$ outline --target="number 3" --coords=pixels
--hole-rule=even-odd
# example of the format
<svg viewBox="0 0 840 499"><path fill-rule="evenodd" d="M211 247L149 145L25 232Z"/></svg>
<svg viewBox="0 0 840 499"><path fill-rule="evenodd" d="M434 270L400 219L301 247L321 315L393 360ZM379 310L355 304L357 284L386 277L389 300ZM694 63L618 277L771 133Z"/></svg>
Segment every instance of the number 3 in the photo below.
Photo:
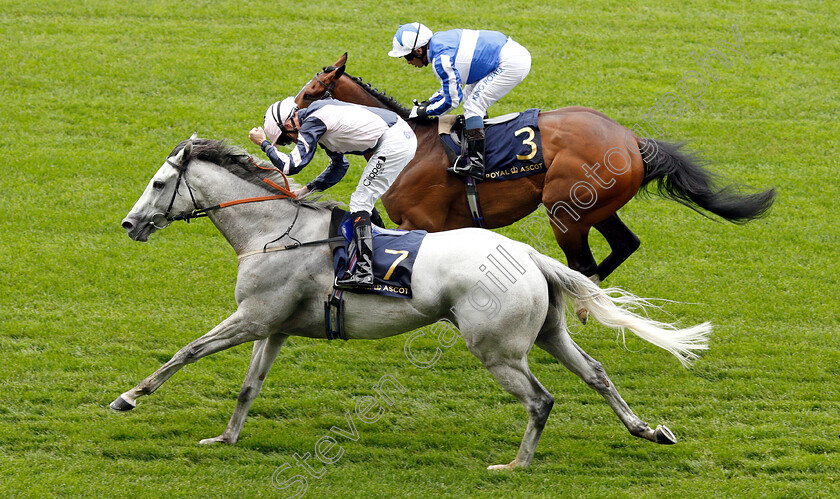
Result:
<svg viewBox="0 0 840 499"><path fill-rule="evenodd" d="M530 154L526 155L516 155L517 159L522 160L530 160L536 155L538 150L537 146L533 141L535 134L534 130L530 127L525 127L518 130L513 135L518 136L522 133L528 133L528 137L524 139L522 143L526 145L530 146L531 150Z"/></svg>

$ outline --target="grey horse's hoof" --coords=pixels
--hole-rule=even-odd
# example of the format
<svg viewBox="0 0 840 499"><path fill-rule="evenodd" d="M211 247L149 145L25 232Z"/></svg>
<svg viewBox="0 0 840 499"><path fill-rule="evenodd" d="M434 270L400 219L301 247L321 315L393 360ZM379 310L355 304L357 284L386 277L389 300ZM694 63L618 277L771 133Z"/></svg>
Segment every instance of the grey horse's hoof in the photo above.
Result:
<svg viewBox="0 0 840 499"><path fill-rule="evenodd" d="M655 430L654 434L656 443L660 444L671 445L676 444L677 440L673 433L665 426L659 425Z"/></svg>
<svg viewBox="0 0 840 499"><path fill-rule="evenodd" d="M115 411L121 412L125 412L133 409L135 406L127 401L121 396L114 401L110 404L110 408Z"/></svg>

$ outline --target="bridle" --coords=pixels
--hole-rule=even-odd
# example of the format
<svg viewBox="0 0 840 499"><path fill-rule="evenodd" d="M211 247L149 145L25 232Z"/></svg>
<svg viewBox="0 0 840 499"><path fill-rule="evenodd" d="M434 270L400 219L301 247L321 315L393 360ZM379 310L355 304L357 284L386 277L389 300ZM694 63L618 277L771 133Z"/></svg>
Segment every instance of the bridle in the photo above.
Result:
<svg viewBox="0 0 840 499"><path fill-rule="evenodd" d="M239 255L238 258L279 251L283 251L297 248L343 241L343 237L339 236L313 241L302 242L289 235L298 220L303 203L297 201L297 196L289 190L289 180L280 169L260 167L249 155L249 161L257 168L274 172L280 173L284 180L285 188L267 178L263 177L263 181L281 193L276 195L247 198L222 203L206 208L199 208L191 187L185 175L189 161L180 165L167 158L166 163L179 171L172 197L165 213L154 215L151 222L154 227L158 229L166 228L174 221L183 220L188 223L193 219L209 216L209 212L228 207L243 204L282 199L291 199L296 205L296 210L294 218L286 230L278 237L266 243L261 251L254 251ZM171 211L182 180L187 187L194 209L189 213L172 216ZM281 240L287 236L295 242L277 247L268 248L269 245ZM160 225L154 221L160 215L166 222Z"/></svg>
<svg viewBox="0 0 840 499"><path fill-rule="evenodd" d="M312 94L306 93L303 94L302 99L305 101L311 102L323 99L332 97L332 92L336 85L338 78L334 79L329 85L325 83L320 79L319 75L328 73L332 71L326 71L331 68L324 67L322 72L315 74L313 78L316 81L325 89L324 95L318 98L313 97ZM333 71L337 69L333 67Z"/></svg>
<svg viewBox="0 0 840 499"><path fill-rule="evenodd" d="M205 208L198 207L191 185L185 175L187 169L188 161L180 165L167 158L165 163L178 170L178 175L172 196L165 212L156 214L152 217L151 224L157 229L167 228L172 222L182 220L188 222L194 219L208 216L211 211L242 204L281 199L296 199L296 195L290 191L288 179L279 169L267 169L280 173L284 178L285 188L267 178L262 178L264 182L280 192L278 195L262 196L229 201ZM171 212L182 182L187 188L194 208L191 212L172 216ZM253 159L248 157L252 164L258 168L265 169L256 164ZM163 223L156 222L163 217Z"/></svg>

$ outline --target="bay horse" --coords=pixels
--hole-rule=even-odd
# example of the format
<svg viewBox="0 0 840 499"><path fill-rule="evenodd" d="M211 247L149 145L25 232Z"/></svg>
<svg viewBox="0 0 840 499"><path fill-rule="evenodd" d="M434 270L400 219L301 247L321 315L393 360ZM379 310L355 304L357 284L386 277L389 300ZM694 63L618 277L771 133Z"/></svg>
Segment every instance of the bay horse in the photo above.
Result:
<svg viewBox="0 0 840 499"><path fill-rule="evenodd" d="M530 419L515 460L491 469L522 467L530 463L554 399L529 370L527 356L534 344L545 350L602 395L632 435L662 444L676 443L673 433L663 425L653 429L632 412L598 362L586 354L570 337L566 325L563 301L572 296L584 302L595 320L621 331L626 329L673 354L685 365L707 348L708 322L682 329L646 318L632 310L645 301L621 290L602 290L585 276L519 242L487 230L465 229L426 235L415 256L411 299L346 292L345 313L346 332L348 339L378 339L400 334L444 319L457 326L469 350L525 408ZM235 289L236 311L209 332L185 346L153 374L109 404L115 411L133 410L139 397L151 394L182 367L211 354L247 342L254 342L252 357L232 416L223 434L200 443L235 443L239 438L246 416L284 342L291 336L326 339L324 303L333 288L333 255L326 241L333 203L296 199L290 189L298 188L266 161L256 159L240 148L195 136L175 146L121 224L132 240L147 241L152 233L175 220L189 220L206 214L238 254L238 274ZM484 285L489 257L501 260L510 273L502 288ZM267 247L280 233L295 243ZM494 294L498 305L491 310L487 305L488 292Z"/></svg>
<svg viewBox="0 0 840 499"><path fill-rule="evenodd" d="M505 181L486 180L477 186L487 228L504 227L526 217L542 204L548 213L556 241L565 254L568 266L600 283L639 247L641 241L619 218L617 211L638 193L653 189L657 194L677 201L705 215L701 209L739 225L763 216L774 202L775 189L746 194L734 185L720 186L724 180L705 168L697 155L683 150L683 145L642 137L600 112L586 107L568 107L539 113L538 123L546 173ZM390 218L402 229L422 229L431 232L474 226L462 179L446 172L449 161L439 138L437 119L427 121L411 120L418 139L417 154L381 199ZM326 67L304 86L296 96L297 106L304 107L313 101L328 96L340 100L368 106L388 108L408 120L409 111L392 98L344 72L347 58L345 52L333 66ZM588 236L592 226L608 241L611 252L601 263L597 263L589 247Z"/></svg>

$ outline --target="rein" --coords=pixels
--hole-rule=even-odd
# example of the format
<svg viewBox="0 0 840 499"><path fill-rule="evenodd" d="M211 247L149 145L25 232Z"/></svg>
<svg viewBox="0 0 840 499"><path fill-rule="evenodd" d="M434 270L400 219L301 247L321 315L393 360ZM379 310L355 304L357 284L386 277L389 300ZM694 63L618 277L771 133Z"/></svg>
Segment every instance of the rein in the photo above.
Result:
<svg viewBox="0 0 840 499"><path fill-rule="evenodd" d="M158 226L153 219L153 224L159 229L164 228L174 221L182 220L188 222L194 219L209 216L209 212L220 209L236 205L282 199L296 199L296 195L289 189L288 177L279 169L261 167L254 162L253 158L248 158L254 166L261 169L275 171L281 174L284 180L285 188L267 178L263 178L263 182L282 193L277 195L263 196L242 199L225 202L212 206L204 208L199 208L195 199L192 188L185 176L186 167L176 164L167 158L165 162L180 172L177 177L175 189L167 209L163 216L168 223L162 226ZM193 211L186 214L171 216L170 215L175 199L179 192L179 188L182 181L187 188L194 206Z"/></svg>
<svg viewBox="0 0 840 499"><path fill-rule="evenodd" d="M189 224L190 220L209 216L209 212L236 205L282 199L297 200L297 196L290 190L287 176L280 169L260 167L250 156L249 161L256 167L263 170L275 171L281 174L284 180L285 188L267 178L261 180L282 193L275 195L246 198L225 202L205 208L199 208L195 199L192 188L185 176L186 166L178 165L167 158L166 163L179 171L174 192L166 212L162 215L167 223L159 225L152 219L152 224L159 229L165 228L174 221L184 220ZM265 244L262 250L254 251L238 255L238 259L253 255L294 249L304 247L341 241L345 238L339 236L320 240L305 242L301 242L289 235L298 220L302 203L296 202L296 210L294 219L282 235ZM173 216L169 216L182 181L187 186L194 208L190 213ZM268 248L269 245L288 236L295 241L294 243L276 247Z"/></svg>

